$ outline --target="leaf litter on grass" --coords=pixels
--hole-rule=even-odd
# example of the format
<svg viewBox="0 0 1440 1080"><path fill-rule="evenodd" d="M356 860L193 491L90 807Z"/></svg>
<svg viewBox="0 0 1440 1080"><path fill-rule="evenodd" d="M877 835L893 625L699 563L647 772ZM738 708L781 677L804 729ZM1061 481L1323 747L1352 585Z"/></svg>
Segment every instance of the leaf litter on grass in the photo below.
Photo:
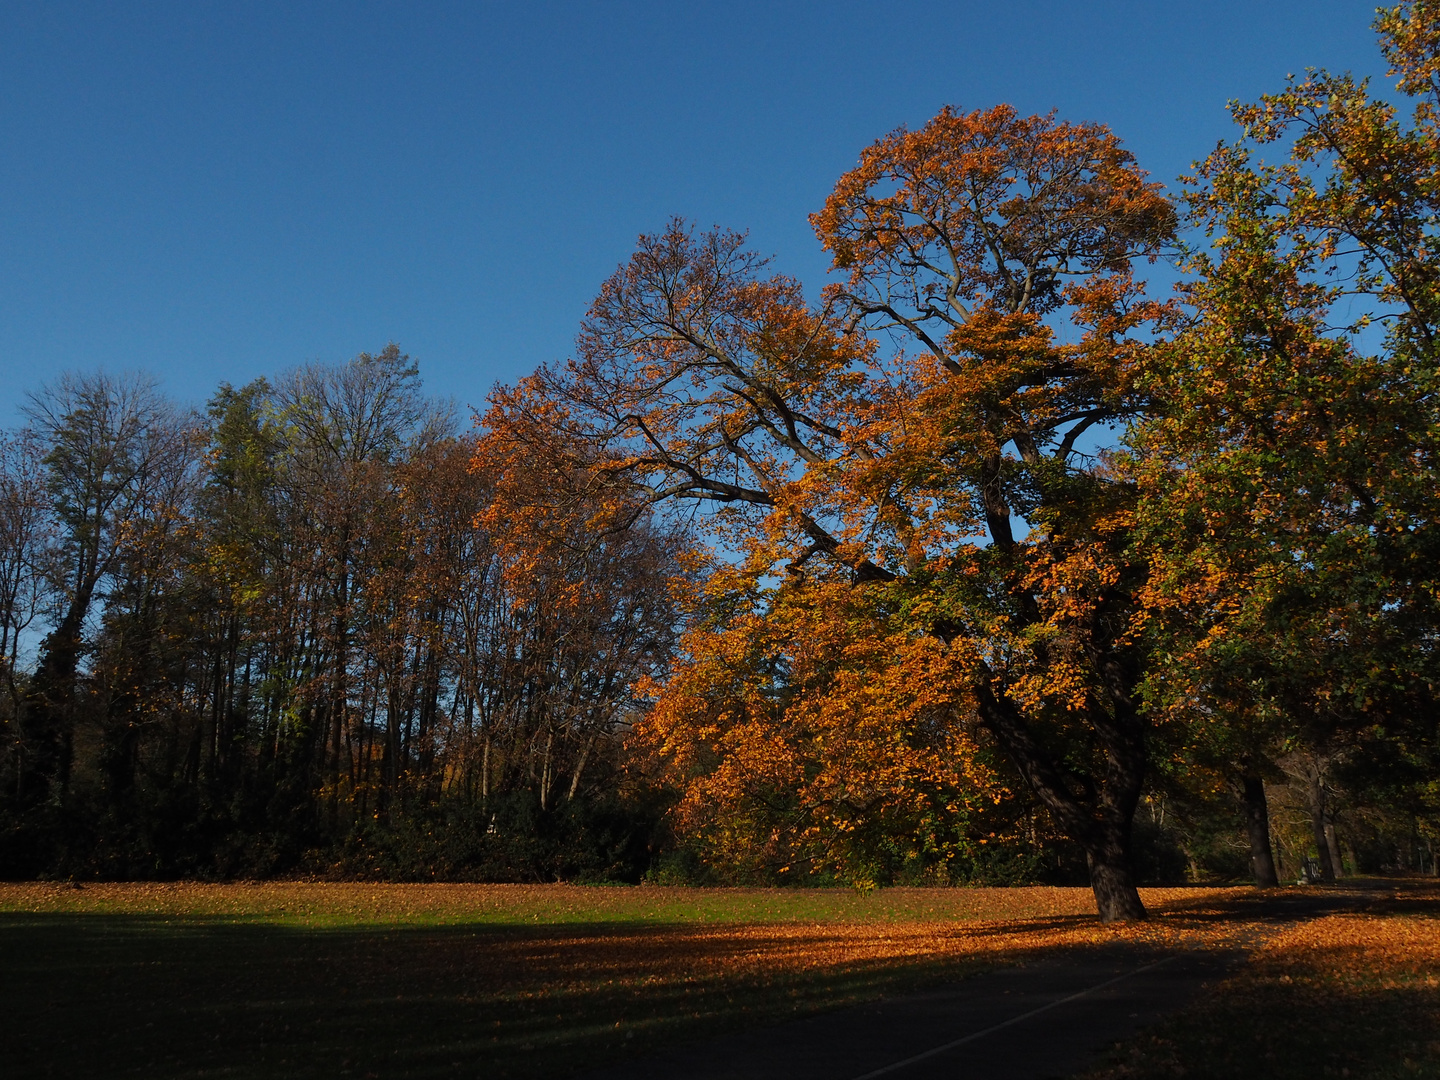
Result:
<svg viewBox="0 0 1440 1080"><path fill-rule="evenodd" d="M221 1065L232 1076L272 1074L282 1056L287 1075L332 1075L336 1053L378 1075L443 1076L483 1066L495 1076L554 1076L654 1045L900 992L998 964L1021 963L1119 942L1160 949L1252 941L1270 929L1251 889L1146 890L1152 922L1119 928L1099 925L1088 889L892 889L863 895L837 890L617 888L291 882L228 885L190 884L0 885L0 924L12 946L5 1006L34 1040L27 1059L41 1065L63 1026L70 1040L69 1066L114 1076L117 1061L152 1061L160 1044L174 1063L149 1070L154 1075L184 1075Z"/></svg>
<svg viewBox="0 0 1440 1080"><path fill-rule="evenodd" d="M1411 879L1357 894L1358 910L1333 913L1281 929L1262 943L1249 964L1233 977L1209 989L1195 1004L1151 1033L1117 1047L1105 1064L1085 1074L1085 1080L1157 1080L1174 1077L1215 1080L1261 1075L1278 1080L1336 1077L1354 1080L1398 1080L1416 1077L1440 1078L1440 882Z"/></svg>
<svg viewBox="0 0 1440 1080"><path fill-rule="evenodd" d="M555 924L645 921L653 922L954 921L997 920L1094 915L1094 900L1090 889L1056 887L951 889L897 888L861 893L843 889L810 889L642 887L298 882L215 883L169 882L161 883L0 883L0 911L59 912L262 918L320 922L405 924L451 922ZM1148 904L1160 906L1234 894L1234 889L1143 889Z"/></svg>

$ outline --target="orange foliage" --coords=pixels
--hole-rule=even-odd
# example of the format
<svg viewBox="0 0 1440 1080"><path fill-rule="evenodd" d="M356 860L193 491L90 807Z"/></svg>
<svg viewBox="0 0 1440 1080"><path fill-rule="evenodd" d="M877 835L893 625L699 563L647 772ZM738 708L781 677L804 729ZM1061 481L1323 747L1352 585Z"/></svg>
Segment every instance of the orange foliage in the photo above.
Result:
<svg viewBox="0 0 1440 1080"><path fill-rule="evenodd" d="M965 803L995 783L974 752L982 728L1098 866L1123 867L1126 832L1144 770L1143 725L1131 696L1136 676L1128 635L1127 490L1078 442L1090 428L1122 422L1139 406L1132 377L1149 329L1167 310L1144 299L1130 262L1156 252L1173 228L1173 211L1108 129L997 109L963 115L947 109L918 131L898 131L869 147L811 222L849 279L811 308L795 280L772 275L734 232L695 233L679 221L648 237L605 284L582 326L577 359L496 398L496 425L542 424L562 446L585 446L607 480L626 480L644 502L694 500L716 508L707 524L718 544L737 553L747 608L708 605L649 723L651 743L668 749L687 793L683 821L726 836L722 849L780 863L801 848L820 865L845 848L876 808L930 798L961 822ZM782 805L796 816L790 838L776 815L739 809ZM1141 911L1131 883L1120 884L1128 913ZM794 580L777 590L761 586L781 573ZM932 795L962 781L968 795ZM847 584L867 586L842 601Z"/></svg>
<svg viewBox="0 0 1440 1080"><path fill-rule="evenodd" d="M636 741L661 757L684 786L677 822L684 831L702 839L718 867L778 873L832 872L860 884L873 883L868 845L883 844L903 857L921 860L952 854L972 805L1000 799L1005 790L977 752L973 719L956 718L968 705L969 645L915 634L898 620L890 621L863 592L841 582L809 582L799 578L778 590L763 607L737 608L720 626L697 628L684 638L685 661L674 669Z"/></svg>

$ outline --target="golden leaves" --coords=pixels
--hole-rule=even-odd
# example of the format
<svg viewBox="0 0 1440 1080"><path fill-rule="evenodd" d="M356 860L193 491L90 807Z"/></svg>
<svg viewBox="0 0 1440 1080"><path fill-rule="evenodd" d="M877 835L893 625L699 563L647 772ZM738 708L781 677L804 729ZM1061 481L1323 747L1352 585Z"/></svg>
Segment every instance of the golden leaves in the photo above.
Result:
<svg viewBox="0 0 1440 1080"><path fill-rule="evenodd" d="M701 626L684 638L685 659L676 665L633 741L659 755L669 776L682 787L679 824L730 866L777 867L802 862L809 868L850 872L850 838L883 818L902 830L915 809L940 791L955 809L995 794L996 780L977 759L965 725L954 721L966 708L972 659L965 643L953 646L887 622L875 599L845 582L791 581L772 594L765 609L736 614L717 627Z"/></svg>
<svg viewBox="0 0 1440 1080"><path fill-rule="evenodd" d="M1004 298L1014 311L1051 308L1046 283L1025 275L1043 264L1063 264L1065 272L1113 271L1136 250L1152 249L1173 231L1174 213L1155 185L1147 183L1117 139L1103 125L1058 123L1053 116L1020 117L1012 107L1003 105L961 116L948 107L917 132L901 128L865 150L857 168L843 176L812 224L838 267L851 270L851 291L869 296L876 279L905 280L911 272L953 266L949 284L924 291L940 305L960 306Z"/></svg>
<svg viewBox="0 0 1440 1080"><path fill-rule="evenodd" d="M1209 990L1200 1000L1157 1032L1120 1049L1120 1062L1086 1073L1087 1080L1205 1075L1247 1075L1262 1061L1265 1073L1280 1076L1354 1076L1431 1075L1440 1058L1440 1042L1434 1038L1440 1019L1440 937L1434 886L1412 879L1396 885L1395 902L1371 889L1351 894L1351 899L1365 901L1368 910L1328 915L1271 933L1242 971Z"/></svg>

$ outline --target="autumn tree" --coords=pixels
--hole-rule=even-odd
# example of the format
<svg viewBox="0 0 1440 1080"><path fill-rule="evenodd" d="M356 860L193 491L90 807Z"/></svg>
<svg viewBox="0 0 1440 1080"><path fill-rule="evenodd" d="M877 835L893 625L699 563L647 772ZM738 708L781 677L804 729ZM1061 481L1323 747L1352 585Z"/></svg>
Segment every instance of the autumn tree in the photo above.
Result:
<svg viewBox="0 0 1440 1080"><path fill-rule="evenodd" d="M1173 211L1106 128L1022 117L1005 107L963 117L945 111L921 131L896 133L869 148L812 221L848 281L830 293L852 324L901 337L912 350L913 413L891 422L892 444L856 471L859 487L890 521L909 559L935 574L931 582L912 570L917 599L935 606L934 633L973 648L972 673L980 720L1063 831L1085 849L1101 918L1107 920L1144 917L1130 868L1130 826L1146 775L1146 719L1136 696L1143 657L1128 631L1139 572L1127 551L1132 492L1082 440L1088 430L1121 424L1145 407L1132 382L1144 332L1164 311L1144 299L1131 264L1157 253L1172 235ZM988 546L955 545L956 534L982 531Z"/></svg>
<svg viewBox="0 0 1440 1080"><path fill-rule="evenodd" d="M693 598L694 624L681 642L684 658L657 693L655 708L630 744L641 762L655 757L682 789L675 815L680 834L709 861L718 880L845 881L861 888L903 880L937 882L964 880L986 845L1018 841L1016 836L996 836L988 812L1009 793L980 745L966 657L932 634L916 633L906 616L870 590L855 588L847 578L797 575L770 589L743 572L723 567L710 575L702 595Z"/></svg>
<svg viewBox="0 0 1440 1080"><path fill-rule="evenodd" d="M1245 794L1259 881L1273 884L1262 781L1286 769L1305 791L1318 859L1327 878L1339 871L1326 774L1378 755L1422 783L1435 761L1437 501L1437 333L1440 329L1436 176L1440 158L1440 5L1417 1L1381 11L1375 26L1409 115L1350 76L1311 71L1278 94L1232 108L1243 134L1199 163L1186 196L1189 220L1207 241L1190 255L1189 328L1151 355L1145 383L1162 408L1137 431L1140 536L1153 568L1145 599L1161 643L1147 693L1156 709L1187 719L1190 745L1224 763Z"/></svg>
<svg viewBox="0 0 1440 1080"><path fill-rule="evenodd" d="M950 699L957 716L973 702L982 728L1001 746L1032 791L1087 853L1100 912L1106 920L1144 917L1129 865L1129 829L1145 773L1145 721L1134 694L1142 672L1128 633L1136 572L1125 557L1130 492L1086 446L1085 432L1122 421L1140 406L1130 381L1144 326L1160 312L1141 297L1130 263L1157 251L1172 233L1173 211L1107 130L999 109L963 115L946 110L917 132L898 131L870 147L812 222L847 278L814 309L791 278L764 276L765 262L731 232L696 233L679 222L649 237L605 285L581 328L577 358L561 370L543 370L521 390L535 402L564 402L566 434L595 446L610 473L643 484L651 501L695 499L719 507L713 526L755 575L842 571L856 587L884 591L907 610L915 632L934 636L970 681L966 697Z"/></svg>
<svg viewBox="0 0 1440 1080"><path fill-rule="evenodd" d="M620 738L638 714L637 685L661 672L672 654L678 627L678 594L694 586L693 556L687 531L654 518L643 501L594 456L591 445L558 439L555 406L503 388L495 392L471 466L489 487L489 498L476 519L495 551L505 612L501 613L508 669L498 683L507 693L490 706L491 729L506 736L506 757L522 761L538 752L538 799L541 808L575 798L589 769L615 769Z"/></svg>
<svg viewBox="0 0 1440 1080"><path fill-rule="evenodd" d="M76 680L85 624L102 583L121 558L134 531L152 511L160 510L171 483L193 465L196 447L191 420L165 400L147 377L66 374L32 396L25 410L35 436L46 446L47 483L60 530L61 562L57 580L59 618L43 643L22 726L29 762L20 779L21 802L63 795L69 784L73 750Z"/></svg>

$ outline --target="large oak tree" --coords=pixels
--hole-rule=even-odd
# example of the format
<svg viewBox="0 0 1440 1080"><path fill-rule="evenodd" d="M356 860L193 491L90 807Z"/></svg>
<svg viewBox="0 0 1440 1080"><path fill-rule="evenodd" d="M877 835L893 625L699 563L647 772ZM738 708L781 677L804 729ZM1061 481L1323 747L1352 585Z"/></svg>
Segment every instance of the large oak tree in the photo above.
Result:
<svg viewBox="0 0 1440 1080"><path fill-rule="evenodd" d="M712 524L754 574L845 575L856 587L882 592L905 613L911 633L935 636L968 677L947 706L956 724L974 714L1058 823L1086 852L1101 916L1108 920L1144 917L1129 865L1129 827L1146 772L1145 722L1135 695L1141 672L1129 634L1136 569L1125 556L1132 491L1085 442L1086 432L1122 422L1140 406L1130 383L1145 324L1160 314L1132 277L1132 262L1157 252L1172 234L1174 212L1108 129L997 109L962 115L947 109L918 131L899 130L869 148L812 221L846 279L813 308L795 280L765 274L765 263L733 232L697 233L679 222L649 237L603 287L582 327L577 358L560 370L542 370L512 397L510 407L539 415L554 401L567 434L597 447L612 474L645 486L652 501L695 500L721 507Z"/></svg>

